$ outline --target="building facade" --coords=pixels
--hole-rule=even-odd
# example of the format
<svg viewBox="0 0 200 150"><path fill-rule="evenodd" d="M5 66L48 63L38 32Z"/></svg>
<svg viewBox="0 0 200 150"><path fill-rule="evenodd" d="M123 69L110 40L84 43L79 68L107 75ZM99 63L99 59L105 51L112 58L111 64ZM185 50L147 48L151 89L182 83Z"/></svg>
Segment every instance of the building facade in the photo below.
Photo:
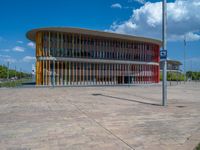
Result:
<svg viewBox="0 0 200 150"><path fill-rule="evenodd" d="M169 59L167 61L167 72L177 72L181 73L180 65L181 67L182 63L180 61L176 60L173 60ZM163 62L161 59L160 64L160 71L164 70L163 69Z"/></svg>
<svg viewBox="0 0 200 150"><path fill-rule="evenodd" d="M32 30L27 33L27 38L36 43L36 85L53 86L90 85L104 85L137 84L159 83L159 69L160 49L161 41L145 38L119 34L74 28L42 28Z"/></svg>

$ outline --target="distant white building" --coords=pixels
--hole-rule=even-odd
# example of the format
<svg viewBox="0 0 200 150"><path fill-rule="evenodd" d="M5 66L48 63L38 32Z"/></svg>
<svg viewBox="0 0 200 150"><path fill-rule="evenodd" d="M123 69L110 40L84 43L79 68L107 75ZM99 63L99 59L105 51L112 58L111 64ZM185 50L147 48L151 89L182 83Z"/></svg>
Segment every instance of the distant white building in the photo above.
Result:
<svg viewBox="0 0 200 150"><path fill-rule="evenodd" d="M35 75L35 64L32 64L32 75Z"/></svg>
<svg viewBox="0 0 200 150"><path fill-rule="evenodd" d="M32 77L32 81L35 82L35 71L36 73L35 68L36 68L34 63L33 65L32 63L32 73L31 71Z"/></svg>
<svg viewBox="0 0 200 150"><path fill-rule="evenodd" d="M170 72L176 72L181 73L181 71L180 66L183 64L179 61L175 60L167 59L167 71ZM161 59L160 64L160 71L164 70L163 69L163 62Z"/></svg>

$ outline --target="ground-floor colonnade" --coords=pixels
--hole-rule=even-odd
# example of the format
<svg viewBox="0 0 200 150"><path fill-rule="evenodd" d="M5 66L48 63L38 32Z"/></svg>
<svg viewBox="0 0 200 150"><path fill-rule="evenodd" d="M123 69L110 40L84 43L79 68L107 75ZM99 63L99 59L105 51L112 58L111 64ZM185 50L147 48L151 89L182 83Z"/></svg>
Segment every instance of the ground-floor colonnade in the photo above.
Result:
<svg viewBox="0 0 200 150"><path fill-rule="evenodd" d="M53 86L51 85L59 86L82 85L101 85L134 84L146 84L159 82L159 65L143 64L117 64L107 63L85 62L67 61L45 60L41 60L36 63L37 67L36 76L36 84L39 85Z"/></svg>

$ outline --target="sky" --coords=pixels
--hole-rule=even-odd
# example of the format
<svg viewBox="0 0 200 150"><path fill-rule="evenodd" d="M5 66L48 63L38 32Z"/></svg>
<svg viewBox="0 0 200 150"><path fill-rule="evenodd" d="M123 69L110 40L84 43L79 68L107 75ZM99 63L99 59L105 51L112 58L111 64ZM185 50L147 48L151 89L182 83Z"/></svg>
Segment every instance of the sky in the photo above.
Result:
<svg viewBox="0 0 200 150"><path fill-rule="evenodd" d="M35 62L35 44L26 38L26 32L34 28L49 27L74 27L120 33L147 37L161 39L161 29L162 21L161 6L161 1L157 0L0 0L0 64L7 64L8 60L10 63L10 68L20 70L27 72L31 72L32 66ZM200 71L200 0L167 0L168 4L167 7L168 17L167 23L168 32L167 30L168 43L167 41L168 58L178 60L183 63L184 53L184 37L186 40L186 44L185 48L186 52L186 70Z"/></svg>

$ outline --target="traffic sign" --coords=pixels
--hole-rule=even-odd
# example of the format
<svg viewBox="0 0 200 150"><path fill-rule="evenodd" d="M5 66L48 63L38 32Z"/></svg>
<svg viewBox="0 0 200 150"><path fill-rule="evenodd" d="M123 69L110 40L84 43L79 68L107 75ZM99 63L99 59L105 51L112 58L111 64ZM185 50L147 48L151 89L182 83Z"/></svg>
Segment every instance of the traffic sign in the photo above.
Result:
<svg viewBox="0 0 200 150"><path fill-rule="evenodd" d="M160 53L160 59L167 59L167 50L161 50Z"/></svg>

